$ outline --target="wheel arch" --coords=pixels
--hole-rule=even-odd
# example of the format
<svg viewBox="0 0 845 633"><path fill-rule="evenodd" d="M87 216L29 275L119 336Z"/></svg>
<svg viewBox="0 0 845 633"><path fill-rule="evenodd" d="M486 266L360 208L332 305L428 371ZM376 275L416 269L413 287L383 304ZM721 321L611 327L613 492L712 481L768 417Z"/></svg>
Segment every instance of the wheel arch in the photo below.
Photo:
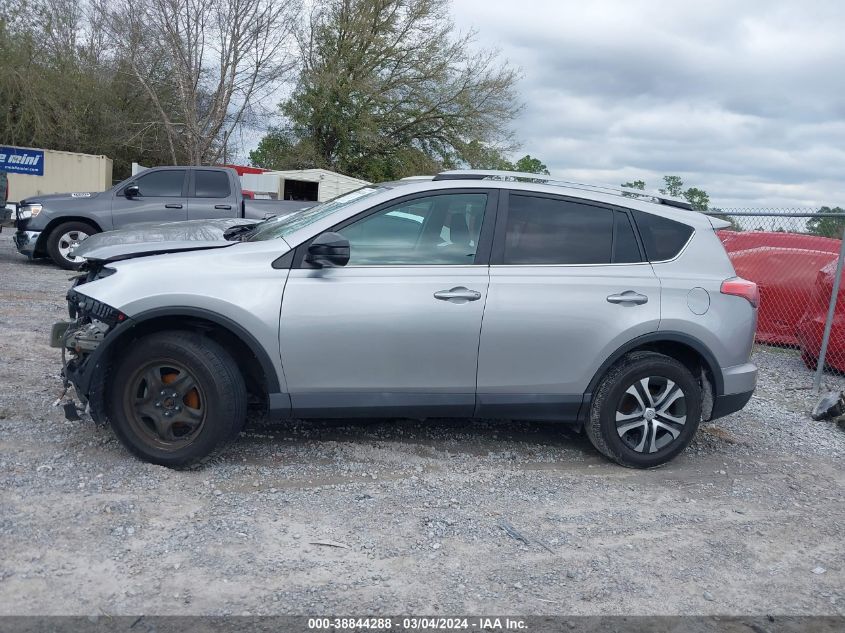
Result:
<svg viewBox="0 0 845 633"><path fill-rule="evenodd" d="M699 339L681 332L665 331L657 331L634 338L620 347L606 359L595 373L587 388L578 418L583 422L588 414L592 397L600 381L615 364L626 355L635 351L653 351L667 355L681 362L697 377L702 368L711 382L714 395L721 395L724 391L724 378L719 364L712 353Z"/></svg>
<svg viewBox="0 0 845 633"><path fill-rule="evenodd" d="M55 218L52 218L41 232L35 248L36 252L40 254L45 254L47 241L55 228L62 224L69 222L78 222L86 224L92 227L97 232L102 232L103 230L100 224L89 217L72 215L68 216L63 215Z"/></svg>
<svg viewBox="0 0 845 633"><path fill-rule="evenodd" d="M272 394L277 394L280 390L279 376L267 352L251 333L234 321L224 316L201 308L189 307L174 307L148 310L132 316L120 333L115 339L106 338L104 342L108 342L108 349L103 351L111 357L120 352L121 348L134 340L152 333L169 330L187 330L197 332L214 340L230 353L236 362L247 384L248 391L261 398L269 405Z"/></svg>

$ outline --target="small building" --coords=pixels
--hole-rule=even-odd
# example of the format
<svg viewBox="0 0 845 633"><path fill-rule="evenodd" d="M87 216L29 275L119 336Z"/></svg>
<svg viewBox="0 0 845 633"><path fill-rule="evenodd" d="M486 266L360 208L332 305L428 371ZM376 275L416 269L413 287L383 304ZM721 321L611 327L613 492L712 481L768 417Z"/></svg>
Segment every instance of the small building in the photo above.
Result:
<svg viewBox="0 0 845 633"><path fill-rule="evenodd" d="M111 159L103 155L95 155L46 149L11 146L0 146L0 171L5 171L8 175L8 200L17 202L29 196L71 192L96 192L103 191L112 185L112 176L113 164Z"/></svg>
<svg viewBox="0 0 845 633"><path fill-rule="evenodd" d="M257 197L269 197L275 199L322 202L369 184L369 182L324 169L285 170L275 171L235 165L222 165L234 169L240 174L243 189L253 193Z"/></svg>
<svg viewBox="0 0 845 633"><path fill-rule="evenodd" d="M267 175L279 176L279 194L281 199L289 200L326 201L343 194L369 184L369 182L324 169L305 169L299 170L270 171Z"/></svg>

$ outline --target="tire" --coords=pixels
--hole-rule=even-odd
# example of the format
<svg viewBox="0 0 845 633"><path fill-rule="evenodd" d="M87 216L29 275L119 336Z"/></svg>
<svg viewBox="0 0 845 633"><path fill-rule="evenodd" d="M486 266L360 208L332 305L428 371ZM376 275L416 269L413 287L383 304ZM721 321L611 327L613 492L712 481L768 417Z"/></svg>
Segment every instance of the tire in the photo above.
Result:
<svg viewBox="0 0 845 633"><path fill-rule="evenodd" d="M72 257L67 253L80 242L90 236L98 232L93 226L84 222L71 221L62 223L53 228L47 237L46 249L49 256L59 267L70 270L76 270L85 261L81 258Z"/></svg>
<svg viewBox="0 0 845 633"><path fill-rule="evenodd" d="M130 452L145 461L173 468L189 468L198 466L210 460L226 447L242 429L246 418L247 398L245 383L236 363L226 350L212 340L188 331L169 331L150 335L135 341L117 367L107 395L111 425L118 438Z"/></svg>
<svg viewBox="0 0 845 633"><path fill-rule="evenodd" d="M673 358L654 352L635 352L628 355L610 369L600 382L591 405L590 416L585 426L587 436L599 452L623 466L637 468L652 468L667 463L687 447L695 434L701 419L702 393L698 381L685 366Z"/></svg>

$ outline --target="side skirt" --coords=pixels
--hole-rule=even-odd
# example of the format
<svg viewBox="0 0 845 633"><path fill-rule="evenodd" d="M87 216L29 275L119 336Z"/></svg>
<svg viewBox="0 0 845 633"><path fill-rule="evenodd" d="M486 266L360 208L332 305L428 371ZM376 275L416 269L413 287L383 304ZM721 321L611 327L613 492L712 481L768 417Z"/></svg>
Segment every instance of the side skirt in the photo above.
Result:
<svg viewBox="0 0 845 633"><path fill-rule="evenodd" d="M511 419L576 423L580 421L579 413L584 405L584 395L486 393L477 395L477 402L474 417L482 418Z"/></svg>
<svg viewBox="0 0 845 633"><path fill-rule="evenodd" d="M590 394L574 395L548 394L481 394L369 392L321 392L290 394L278 393L270 394L268 416L273 419L298 418L378 418L407 417L411 418L450 417L501 419L513 419L529 421L547 421L580 424L589 410Z"/></svg>

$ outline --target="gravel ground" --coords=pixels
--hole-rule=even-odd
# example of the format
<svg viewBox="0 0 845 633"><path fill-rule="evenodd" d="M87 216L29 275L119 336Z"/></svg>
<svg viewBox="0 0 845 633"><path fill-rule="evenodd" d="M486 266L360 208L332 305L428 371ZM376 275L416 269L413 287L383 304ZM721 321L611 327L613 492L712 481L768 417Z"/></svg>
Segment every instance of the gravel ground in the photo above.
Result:
<svg viewBox="0 0 845 633"><path fill-rule="evenodd" d="M0 542L0 614L397 614L401 613L642 614L845 614L844 477L845 434L829 422L813 422L805 412L816 402L808 388L812 377L794 351L760 347L754 354L761 371L760 389L744 411L703 427L693 445L670 465L654 471L627 470L602 460L583 438L556 425L462 420L264 424L254 421L237 444L214 463L197 472L177 472L135 461L108 432L86 422L68 422L52 404L59 392L59 353L46 345L51 322L64 317L68 274L44 262L27 262L12 249L7 230L0 235ZM528 543L512 538L501 525L511 525ZM844 386L828 376L831 389Z"/></svg>

